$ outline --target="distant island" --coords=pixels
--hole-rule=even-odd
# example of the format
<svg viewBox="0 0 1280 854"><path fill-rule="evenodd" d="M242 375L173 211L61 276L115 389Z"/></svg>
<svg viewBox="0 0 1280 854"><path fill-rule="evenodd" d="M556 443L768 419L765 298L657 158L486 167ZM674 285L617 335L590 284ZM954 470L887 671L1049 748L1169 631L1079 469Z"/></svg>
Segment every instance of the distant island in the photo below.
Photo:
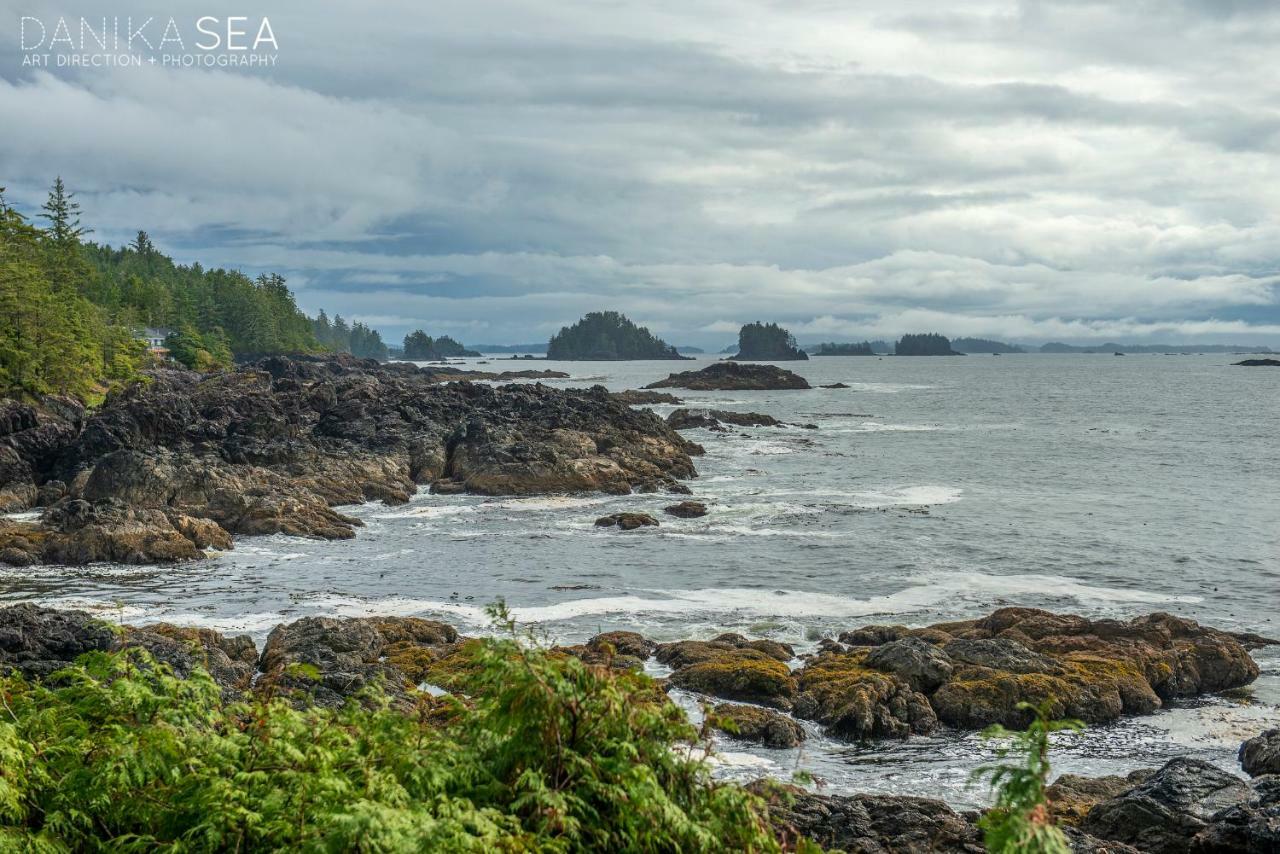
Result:
<svg viewBox="0 0 1280 854"><path fill-rule="evenodd" d="M477 351L483 354L505 353L534 354L546 354L548 344L544 343L531 343L529 344L512 344L508 345L494 344L473 344L467 345L469 349Z"/></svg>
<svg viewBox="0 0 1280 854"><path fill-rule="evenodd" d="M737 353L729 358L737 360L776 361L807 360L809 355L799 348L792 334L775 323L766 324L759 322L743 325L740 331Z"/></svg>
<svg viewBox="0 0 1280 854"><path fill-rule="evenodd" d="M674 347L657 338L646 328L638 326L619 312L607 311L589 313L571 327L564 327L551 339L547 347L547 358L554 360L613 361L621 360L684 359Z"/></svg>
<svg viewBox="0 0 1280 854"><path fill-rule="evenodd" d="M1043 344L1039 349L1040 353L1063 354L1073 353L1094 354L1131 353L1136 354L1161 354L1165 353L1178 354L1225 353L1232 354L1269 353L1275 352L1266 346L1233 345L1225 344L1126 344L1106 343L1099 345L1072 345L1056 342Z"/></svg>
<svg viewBox="0 0 1280 854"><path fill-rule="evenodd" d="M942 356L965 355L954 350L949 339L942 335L935 333L908 334L901 337L895 345L895 355L902 356Z"/></svg>
<svg viewBox="0 0 1280 854"><path fill-rule="evenodd" d="M707 351L703 349L695 346L683 345L677 345L676 348L678 353L697 354L703 354Z"/></svg>
<svg viewBox="0 0 1280 854"><path fill-rule="evenodd" d="M403 343L403 358L410 361L424 361L455 357L468 357L481 356L479 352L465 348L462 344L448 336L444 336L434 339L427 335L423 330L419 329L405 336Z"/></svg>
<svg viewBox="0 0 1280 854"><path fill-rule="evenodd" d="M999 354L1026 353L1025 349L1019 346L991 339L964 337L953 339L951 345L953 349L961 353L970 354Z"/></svg>
<svg viewBox="0 0 1280 854"><path fill-rule="evenodd" d="M820 344L808 351L814 356L872 356L876 355L870 342L865 341L856 343L849 342L843 343L828 342Z"/></svg>

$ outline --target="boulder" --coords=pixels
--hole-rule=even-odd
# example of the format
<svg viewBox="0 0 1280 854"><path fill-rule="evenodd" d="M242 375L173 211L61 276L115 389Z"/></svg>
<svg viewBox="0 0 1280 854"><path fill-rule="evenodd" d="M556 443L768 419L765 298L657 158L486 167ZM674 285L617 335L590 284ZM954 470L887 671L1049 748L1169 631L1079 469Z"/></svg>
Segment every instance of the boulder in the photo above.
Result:
<svg viewBox="0 0 1280 854"><path fill-rule="evenodd" d="M1280 728L1272 728L1242 743L1238 752L1238 758L1244 771L1252 777L1267 775L1280 775Z"/></svg>
<svg viewBox="0 0 1280 854"><path fill-rule="evenodd" d="M695 390L778 390L811 388L807 381L790 371L772 365L750 364L723 361L714 363L700 370L673 373L665 379L646 385L645 389L680 388Z"/></svg>
<svg viewBox="0 0 1280 854"><path fill-rule="evenodd" d="M1074 827L1080 824L1089 811L1097 804L1115 797L1131 789L1154 774L1154 769L1140 769L1125 776L1113 775L1094 777L1071 774L1061 774L1046 790L1051 817L1058 823Z"/></svg>
<svg viewBox="0 0 1280 854"><path fill-rule="evenodd" d="M907 637L876 647L865 658L866 665L875 669L899 675L913 690L927 694L933 691L950 678L954 669L953 663L945 652L917 637Z"/></svg>
<svg viewBox="0 0 1280 854"><path fill-rule="evenodd" d="M748 705L721 703L712 710L712 726L741 740L755 742L767 747L780 749L795 748L805 739L804 728L790 717L771 709Z"/></svg>
<svg viewBox="0 0 1280 854"><path fill-rule="evenodd" d="M598 527L617 527L624 531L630 531L642 527L659 525L658 521L652 516L646 513L634 512L622 512L597 518L594 523Z"/></svg>
<svg viewBox="0 0 1280 854"><path fill-rule="evenodd" d="M675 504L666 506L662 512L678 518L697 518L706 516L708 511L705 503L694 501L685 501Z"/></svg>
<svg viewBox="0 0 1280 854"><path fill-rule="evenodd" d="M684 641L658 645L654 654L658 661L674 668L668 683L675 687L728 700L736 700L786 710L791 707L791 698L795 691L795 681L786 663L794 657L794 652L788 645L765 639L751 641L737 634L724 634L710 641Z"/></svg>
<svg viewBox="0 0 1280 854"><path fill-rule="evenodd" d="M1188 758L1175 758L1138 785L1093 807L1081 824L1081 829L1094 836L1132 845L1140 850L1166 854L1179 854L1196 850L1194 840L1211 822L1216 814L1229 808L1247 804L1254 794L1243 780L1207 762Z"/></svg>

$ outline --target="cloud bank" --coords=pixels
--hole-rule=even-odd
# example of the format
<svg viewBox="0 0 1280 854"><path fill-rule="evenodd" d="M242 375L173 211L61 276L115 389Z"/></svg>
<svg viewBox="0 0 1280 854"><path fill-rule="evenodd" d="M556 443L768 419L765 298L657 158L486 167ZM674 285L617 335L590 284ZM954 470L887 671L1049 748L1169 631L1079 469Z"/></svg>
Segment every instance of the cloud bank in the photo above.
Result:
<svg viewBox="0 0 1280 854"><path fill-rule="evenodd" d="M971 2L957 12L916 0L857 3L694 0L620 6L574 0L389 3L367 12L323 2L270 17L280 47L277 67L253 70L131 68L72 70L21 68L18 17L102 16L100 3L35 3L0 3L0 182L18 204L34 208L55 173L76 189L97 238L118 244L142 227L179 259L285 273L305 306L372 322L394 340L416 326L474 341L536 341L590 309L619 308L679 344L720 345L748 319L783 320L803 339L886 337L922 329L1023 340L1203 340L1280 344L1280 156L1280 125L1273 55L1280 8L1268 2ZM182 0L154 13L191 20L208 10Z"/></svg>

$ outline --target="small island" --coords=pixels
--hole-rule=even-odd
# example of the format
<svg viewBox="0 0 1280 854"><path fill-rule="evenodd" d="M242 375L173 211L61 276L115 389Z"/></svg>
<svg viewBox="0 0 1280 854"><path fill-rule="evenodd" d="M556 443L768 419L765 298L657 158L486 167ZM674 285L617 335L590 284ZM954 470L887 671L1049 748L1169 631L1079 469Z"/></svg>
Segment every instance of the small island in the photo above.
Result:
<svg viewBox="0 0 1280 854"><path fill-rule="evenodd" d="M670 374L666 379L646 385L644 389L679 388L693 390L770 390L807 389L812 388L804 378L788 370L773 365L747 365L724 361L714 363L698 371L688 371Z"/></svg>
<svg viewBox="0 0 1280 854"><path fill-rule="evenodd" d="M638 326L618 311L590 312L571 327L564 327L550 339L547 349L547 358L553 360L574 361L669 360L685 359L675 348L653 335L647 328Z"/></svg>
<svg viewBox="0 0 1280 854"><path fill-rule="evenodd" d="M403 343L403 359L410 361L427 361L455 357L477 357L482 354L477 351L467 349L460 343L448 336L444 336L434 339L419 329L405 336Z"/></svg>
<svg viewBox="0 0 1280 854"><path fill-rule="evenodd" d="M873 350L871 342L864 341L855 343L851 342L842 343L830 342L822 343L810 352L814 356L875 356L877 352Z"/></svg>
<svg viewBox="0 0 1280 854"><path fill-rule="evenodd" d="M738 352L729 358L736 360L779 361L808 360L808 354L798 347L792 334L775 323L764 324L759 321L742 326L739 336Z"/></svg>
<svg viewBox="0 0 1280 854"><path fill-rule="evenodd" d="M944 336L933 332L923 334L907 334L902 336L895 345L895 355L902 356L946 356L965 355L952 349L950 340Z"/></svg>

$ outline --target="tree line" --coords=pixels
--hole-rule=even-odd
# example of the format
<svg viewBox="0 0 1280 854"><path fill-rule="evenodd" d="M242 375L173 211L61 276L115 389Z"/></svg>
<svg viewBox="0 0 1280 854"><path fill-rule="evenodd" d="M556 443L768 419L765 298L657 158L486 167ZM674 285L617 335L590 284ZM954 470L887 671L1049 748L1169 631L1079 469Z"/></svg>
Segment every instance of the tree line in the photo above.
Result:
<svg viewBox="0 0 1280 854"><path fill-rule="evenodd" d="M283 276L272 273L252 278L240 271L179 264L156 248L147 232L139 229L133 242L117 248L90 242L75 196L58 177L34 222L7 204L0 187L0 395L30 397L52 393L69 394L91 401L113 385L136 377L151 358L137 335L144 326L170 330L165 344L174 360L203 371L228 366L236 356L330 350L386 360L388 350L375 329L337 317L331 322L323 311L313 320L300 310Z"/></svg>

